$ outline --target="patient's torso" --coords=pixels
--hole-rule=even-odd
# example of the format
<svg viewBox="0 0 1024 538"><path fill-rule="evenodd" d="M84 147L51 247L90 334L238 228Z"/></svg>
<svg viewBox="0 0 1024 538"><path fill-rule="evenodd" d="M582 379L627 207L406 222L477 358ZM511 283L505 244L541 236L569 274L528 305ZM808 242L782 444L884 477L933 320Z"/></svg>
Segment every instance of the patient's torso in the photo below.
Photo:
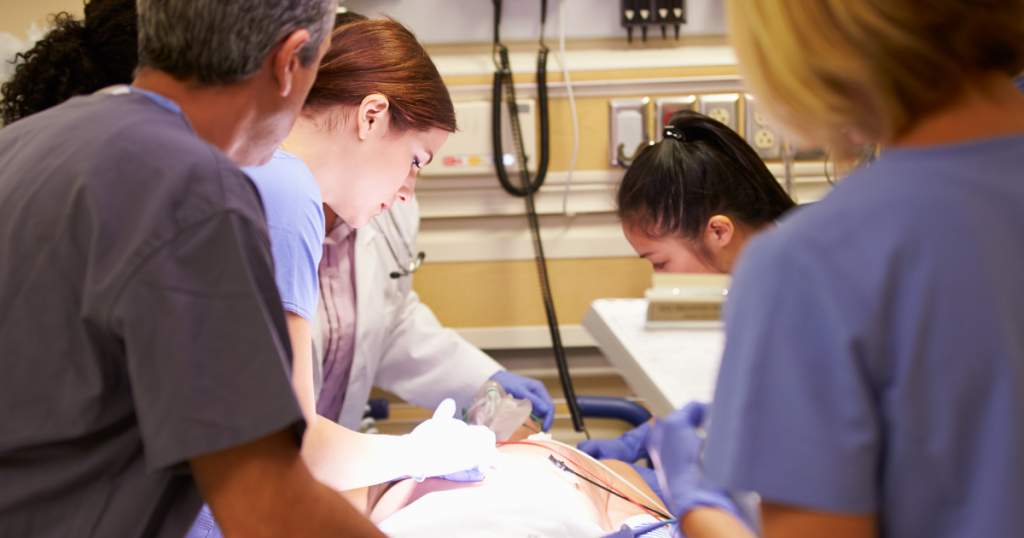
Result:
<svg viewBox="0 0 1024 538"><path fill-rule="evenodd" d="M384 533L393 538L415 537L463 537L476 536L528 538L562 537L598 537L617 527L623 517L642 511L631 505L610 510L608 493L548 462L549 454L587 476L589 471L598 475L599 481L616 482L617 477L603 466L566 446L555 443L541 443L536 445L507 445L500 447L505 459L480 483L461 483L440 479L428 479L420 483L409 479L395 484L377 501L369 517ZM627 487L620 482L618 488Z"/></svg>

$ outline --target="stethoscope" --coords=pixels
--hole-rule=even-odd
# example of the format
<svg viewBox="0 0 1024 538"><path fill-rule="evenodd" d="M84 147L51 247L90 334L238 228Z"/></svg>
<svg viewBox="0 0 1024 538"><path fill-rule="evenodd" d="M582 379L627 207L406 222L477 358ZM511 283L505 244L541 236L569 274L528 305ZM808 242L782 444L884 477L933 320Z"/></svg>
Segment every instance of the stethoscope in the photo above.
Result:
<svg viewBox="0 0 1024 538"><path fill-rule="evenodd" d="M381 224L376 217L372 217L372 221L384 240L399 270L390 273L390 278L395 279L411 275L419 269L425 257L425 253L421 251L414 255L392 212L388 209L387 213L390 218L391 224L410 261L404 265L400 260L392 242Z"/></svg>

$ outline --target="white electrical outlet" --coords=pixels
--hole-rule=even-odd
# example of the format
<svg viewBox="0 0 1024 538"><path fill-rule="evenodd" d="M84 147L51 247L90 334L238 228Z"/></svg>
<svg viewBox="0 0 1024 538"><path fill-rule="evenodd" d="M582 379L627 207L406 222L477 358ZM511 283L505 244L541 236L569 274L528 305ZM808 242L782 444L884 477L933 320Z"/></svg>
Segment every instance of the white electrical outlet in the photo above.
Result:
<svg viewBox="0 0 1024 538"><path fill-rule="evenodd" d="M754 144L756 148L764 150L769 150L777 145L777 139L775 135L772 131L765 129L761 129L756 132L754 136Z"/></svg>
<svg viewBox="0 0 1024 538"><path fill-rule="evenodd" d="M738 111L739 94L714 94L710 95L702 95L698 97L698 108L699 112L726 125L735 131L739 132L738 117L739 109Z"/></svg>
<svg viewBox="0 0 1024 538"><path fill-rule="evenodd" d="M745 138L751 145L756 153L764 160L776 160L781 158L781 151L782 147L780 134L766 115L757 108L754 97L748 94L745 97Z"/></svg>
<svg viewBox="0 0 1024 538"><path fill-rule="evenodd" d="M721 108L714 108L710 109L707 115L711 118L716 120L724 124L728 125L731 119L731 115L727 109Z"/></svg>
<svg viewBox="0 0 1024 538"><path fill-rule="evenodd" d="M763 113L759 111L755 108L753 117L755 122L758 126L768 126L768 122L767 119ZM748 103L752 103L749 100Z"/></svg>

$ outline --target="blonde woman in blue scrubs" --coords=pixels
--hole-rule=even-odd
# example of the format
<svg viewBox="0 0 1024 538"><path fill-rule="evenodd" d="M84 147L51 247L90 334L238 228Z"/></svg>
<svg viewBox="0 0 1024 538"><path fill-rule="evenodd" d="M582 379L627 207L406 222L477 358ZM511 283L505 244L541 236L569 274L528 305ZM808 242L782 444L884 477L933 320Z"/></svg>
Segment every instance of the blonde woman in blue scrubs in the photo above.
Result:
<svg viewBox="0 0 1024 538"><path fill-rule="evenodd" d="M748 85L779 122L803 137L849 152L853 143L878 142L886 148L877 162L847 177L827 198L784 219L783 225L753 240L738 262L726 314L727 341L705 451L706 474L701 478L699 426L708 413L694 405L671 416L653 431L648 447L661 470L666 499L688 537L750 535L727 511L724 493L755 491L761 496L763 536L933 538L1019 536L1024 528L1024 265L1024 98L1012 81L1024 68L1024 1L908 0L732 0L729 6L731 33Z"/></svg>

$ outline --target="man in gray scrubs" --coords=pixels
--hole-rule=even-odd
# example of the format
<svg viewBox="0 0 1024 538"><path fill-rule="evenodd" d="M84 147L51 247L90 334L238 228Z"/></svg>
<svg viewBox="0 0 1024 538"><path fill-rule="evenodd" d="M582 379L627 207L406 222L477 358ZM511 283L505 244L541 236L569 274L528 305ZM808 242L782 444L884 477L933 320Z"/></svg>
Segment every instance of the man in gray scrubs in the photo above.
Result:
<svg viewBox="0 0 1024 538"><path fill-rule="evenodd" d="M180 537L186 533L205 497L228 536L383 536L335 493L315 481L300 459L298 449L304 423L289 382L291 348L274 279L266 225L257 191L237 167L265 162L293 124L313 80L333 20L334 0L139 0L140 68L134 84L78 98L0 130L0 537Z"/></svg>

